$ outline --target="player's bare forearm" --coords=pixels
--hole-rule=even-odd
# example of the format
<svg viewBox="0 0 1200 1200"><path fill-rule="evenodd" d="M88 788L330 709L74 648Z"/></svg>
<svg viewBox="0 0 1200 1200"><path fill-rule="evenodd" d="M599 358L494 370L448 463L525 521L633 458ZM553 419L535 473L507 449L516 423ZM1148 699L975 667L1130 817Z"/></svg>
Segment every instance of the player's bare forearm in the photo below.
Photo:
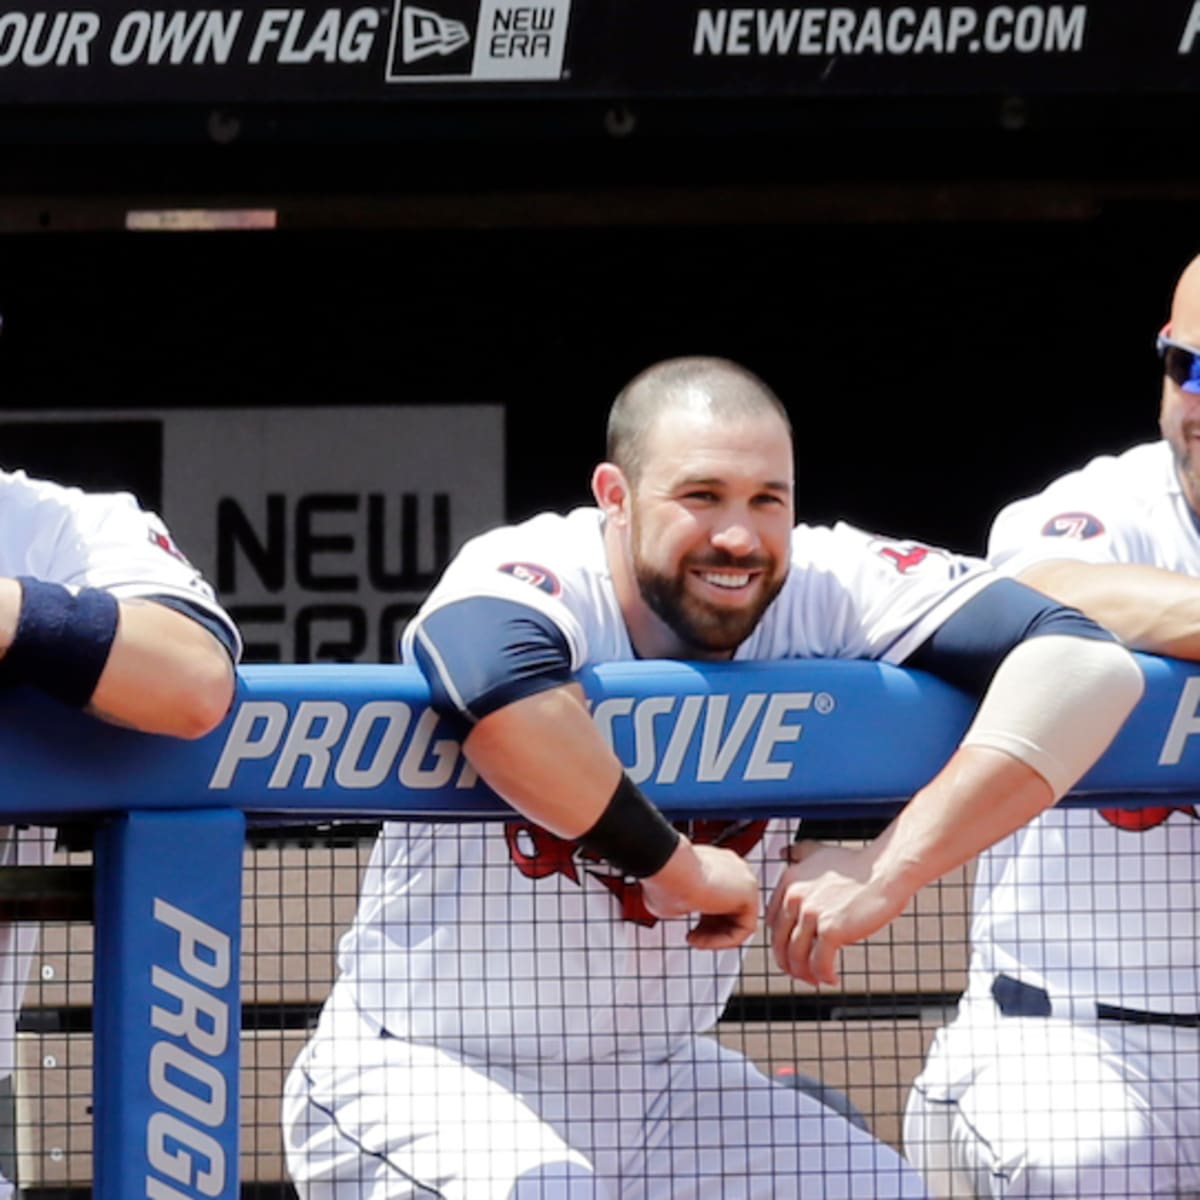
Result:
<svg viewBox="0 0 1200 1200"><path fill-rule="evenodd" d="M179 612L151 601L132 599L119 601L116 633L86 709L102 720L146 732L193 738L209 733L227 714L234 694L235 674L228 653L207 629ZM0 658L15 637L22 603L22 587L16 579L0 577ZM36 677L29 680L36 687Z"/></svg>
<svg viewBox="0 0 1200 1200"><path fill-rule="evenodd" d="M871 935L899 915L917 891L1033 819L1054 802L1053 790L1044 778L1024 762L991 747L967 746L958 749L938 775L911 800L881 835L860 850L809 842L793 847L794 864L786 870L772 898L767 915L776 962L783 971L812 984L837 982L836 959L841 948Z"/></svg>
<svg viewBox="0 0 1200 1200"><path fill-rule="evenodd" d="M933 780L918 792L866 851L883 890L903 897L904 903L922 887L948 873L1035 818L1054 803L1054 792L1044 777L1026 763L992 747L970 745L959 748Z"/></svg>
<svg viewBox="0 0 1200 1200"><path fill-rule="evenodd" d="M561 837L576 839L593 828L611 800L622 775L622 764L594 725L579 687L571 684L542 691L509 704L481 719L464 741L464 751L489 786L526 817ZM653 914L665 918L701 913L701 917L688 939L697 948L719 949L739 945L757 928L760 890L755 872L734 851L714 846L696 846L682 836L664 867L642 881L647 904Z"/></svg>
<svg viewBox="0 0 1200 1200"><path fill-rule="evenodd" d="M622 765L595 726L586 708L581 687L570 683L521 698L483 717L464 740L464 752L489 786L521 813L558 836L575 839L591 828L601 816L620 779Z"/></svg>
<svg viewBox="0 0 1200 1200"><path fill-rule="evenodd" d="M1020 580L1069 606L1075 607L1117 634L1127 646L1140 651L1200 661L1200 579L1152 566L1126 563L1093 564L1063 559L1035 563L1021 571Z"/></svg>
<svg viewBox="0 0 1200 1200"><path fill-rule="evenodd" d="M235 674L228 652L208 630L184 614L154 602L133 599L120 601L117 632L88 709L102 719L148 732L187 738L199 737L211 731L226 716L234 696Z"/></svg>

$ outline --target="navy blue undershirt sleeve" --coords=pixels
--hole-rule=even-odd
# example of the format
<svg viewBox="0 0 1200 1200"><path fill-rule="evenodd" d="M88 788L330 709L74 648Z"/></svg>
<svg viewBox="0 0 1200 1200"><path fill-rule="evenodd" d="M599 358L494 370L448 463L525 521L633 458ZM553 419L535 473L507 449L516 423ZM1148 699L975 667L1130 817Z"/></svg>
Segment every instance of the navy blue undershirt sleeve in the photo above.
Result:
<svg viewBox="0 0 1200 1200"><path fill-rule="evenodd" d="M1055 634L1113 641L1117 640L1113 634L1077 610L1070 608L1015 580L1003 578L982 589L952 615L904 661L904 666L924 670L972 694L982 695L1001 661L1017 644L1033 637Z"/></svg>
<svg viewBox="0 0 1200 1200"><path fill-rule="evenodd" d="M413 640L413 659L429 684L433 709L461 729L468 729L485 716L517 700L571 682L571 652L565 634L554 621L537 609L511 600L478 595L446 604L422 619Z"/></svg>

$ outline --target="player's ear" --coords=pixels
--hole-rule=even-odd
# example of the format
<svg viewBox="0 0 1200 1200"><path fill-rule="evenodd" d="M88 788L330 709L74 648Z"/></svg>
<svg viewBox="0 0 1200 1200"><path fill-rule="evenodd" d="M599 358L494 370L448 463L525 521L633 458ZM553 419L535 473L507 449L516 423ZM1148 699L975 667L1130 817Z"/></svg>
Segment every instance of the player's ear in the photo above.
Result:
<svg viewBox="0 0 1200 1200"><path fill-rule="evenodd" d="M603 462L594 469L592 480L592 490L597 503L607 519L617 522L623 521L627 513L630 490L626 477L619 467L612 463Z"/></svg>

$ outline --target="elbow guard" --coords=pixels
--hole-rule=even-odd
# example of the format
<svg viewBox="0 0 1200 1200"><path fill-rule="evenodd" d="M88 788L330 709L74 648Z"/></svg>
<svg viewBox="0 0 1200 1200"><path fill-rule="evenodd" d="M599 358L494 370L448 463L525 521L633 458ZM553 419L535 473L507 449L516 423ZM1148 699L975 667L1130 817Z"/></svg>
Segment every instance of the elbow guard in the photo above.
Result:
<svg viewBox="0 0 1200 1200"><path fill-rule="evenodd" d="M1066 793L1103 753L1145 691L1143 675L1132 655L1116 642L1083 637L1044 634L1022 642L1009 653L999 667L962 744L990 746L1025 762L1049 782L1056 800Z"/></svg>

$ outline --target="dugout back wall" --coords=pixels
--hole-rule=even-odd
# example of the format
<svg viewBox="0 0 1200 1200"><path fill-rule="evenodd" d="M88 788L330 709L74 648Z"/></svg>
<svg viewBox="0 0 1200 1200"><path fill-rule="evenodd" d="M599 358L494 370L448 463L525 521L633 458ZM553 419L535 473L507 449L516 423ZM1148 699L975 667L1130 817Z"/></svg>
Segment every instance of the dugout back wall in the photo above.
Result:
<svg viewBox="0 0 1200 1200"><path fill-rule="evenodd" d="M634 222L597 186L551 198L542 214L513 215L508 196L493 201L506 218L487 229L488 201L476 199L472 221L426 220L400 228L346 229L187 234L96 233L0 237L0 462L92 486L130 486L162 515L232 604L341 604L344 591L413 603L461 538L499 519L586 502L589 471L603 451L603 417L614 393L633 373L661 356L692 353L726 354L759 371L785 398L797 431L799 513L810 521L836 519L980 552L989 519L1003 502L1098 452L1155 436L1159 384L1153 344L1177 270L1199 246L1187 207L1165 197L1065 221L966 211L941 220L924 189L922 212L904 216L875 201L867 215L839 221L788 207L806 193L752 185L730 197L695 188L684 198L643 184ZM270 436L260 483L233 451L251 409L275 412L286 437ZM344 445L312 482L288 455L312 453L321 441L315 409L346 413ZM377 658L380 630L374 614L366 641L336 631L310 639L309 657ZM187 474L194 429L229 436L228 463ZM408 518L422 541L405 586L396 588ZM361 562L371 537L386 539L387 562L373 574ZM372 533L371 495L389 507ZM839 186L845 198L869 196L867 183ZM462 438L452 413L480 435ZM469 413L488 411L492 424L480 428ZM450 507L439 535L437 497ZM258 657L305 658L293 649ZM282 640L264 626L263 645Z"/></svg>

